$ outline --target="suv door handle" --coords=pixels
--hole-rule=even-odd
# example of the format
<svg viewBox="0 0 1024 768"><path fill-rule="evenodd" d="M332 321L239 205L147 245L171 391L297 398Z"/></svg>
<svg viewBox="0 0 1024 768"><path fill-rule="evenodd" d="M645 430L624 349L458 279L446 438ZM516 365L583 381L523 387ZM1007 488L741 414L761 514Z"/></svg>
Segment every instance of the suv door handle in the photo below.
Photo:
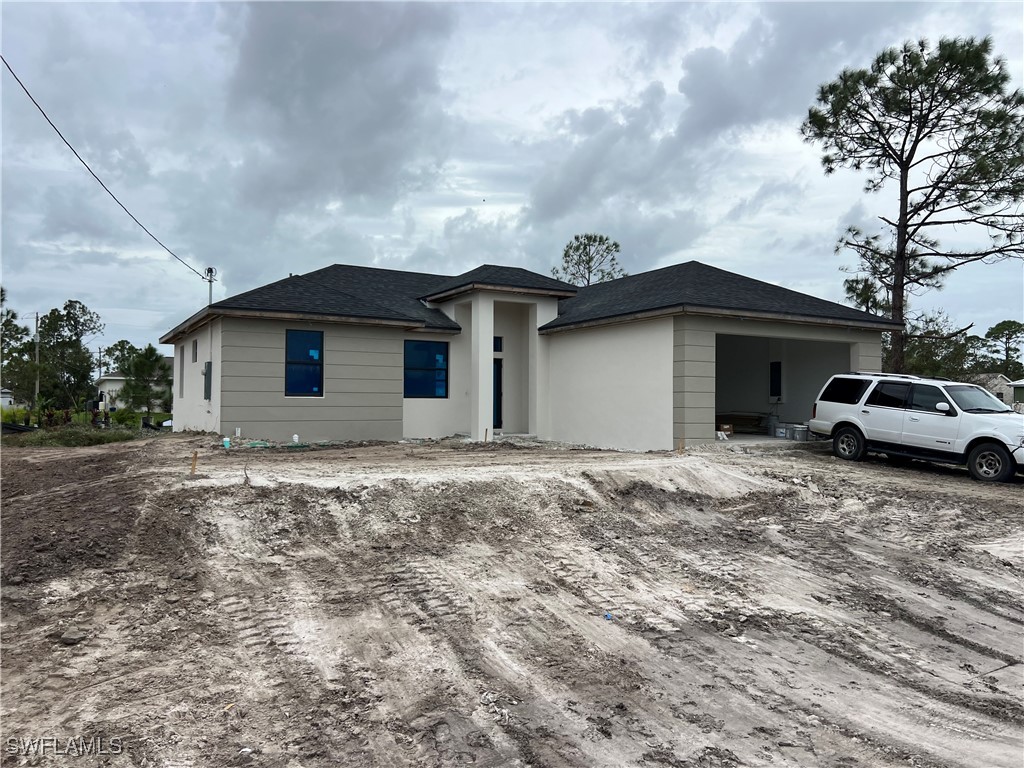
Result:
<svg viewBox="0 0 1024 768"><path fill-rule="evenodd" d="M916 422L920 421L920 418L916 416L910 416L908 417L909 421Z"/></svg>
<svg viewBox="0 0 1024 768"><path fill-rule="evenodd" d="M863 409L862 408L861 413L865 414L869 414L870 412L870 411L866 409Z"/></svg>

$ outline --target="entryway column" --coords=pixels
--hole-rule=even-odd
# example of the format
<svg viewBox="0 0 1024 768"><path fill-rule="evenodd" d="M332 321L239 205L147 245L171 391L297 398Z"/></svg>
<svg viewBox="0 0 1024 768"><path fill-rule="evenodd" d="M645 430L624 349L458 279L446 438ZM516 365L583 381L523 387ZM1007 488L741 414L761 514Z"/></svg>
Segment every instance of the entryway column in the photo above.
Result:
<svg viewBox="0 0 1024 768"><path fill-rule="evenodd" d="M493 438L493 383L494 305L492 296L477 294L472 299L471 347L470 364L470 436L472 440L481 441Z"/></svg>
<svg viewBox="0 0 1024 768"><path fill-rule="evenodd" d="M545 439L550 436L550 417L548 396L549 386L548 359L548 338L538 333L538 328L557 318L557 299L546 299L530 305L527 319L528 347L528 432Z"/></svg>

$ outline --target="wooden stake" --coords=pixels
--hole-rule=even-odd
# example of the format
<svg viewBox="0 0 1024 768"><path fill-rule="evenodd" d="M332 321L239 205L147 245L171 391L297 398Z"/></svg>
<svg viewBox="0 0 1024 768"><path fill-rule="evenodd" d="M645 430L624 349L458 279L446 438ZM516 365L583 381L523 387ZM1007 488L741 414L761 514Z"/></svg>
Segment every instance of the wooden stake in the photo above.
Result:
<svg viewBox="0 0 1024 768"><path fill-rule="evenodd" d="M197 462L198 452L199 451L195 450L192 457L191 472L192 475L195 475Z"/></svg>

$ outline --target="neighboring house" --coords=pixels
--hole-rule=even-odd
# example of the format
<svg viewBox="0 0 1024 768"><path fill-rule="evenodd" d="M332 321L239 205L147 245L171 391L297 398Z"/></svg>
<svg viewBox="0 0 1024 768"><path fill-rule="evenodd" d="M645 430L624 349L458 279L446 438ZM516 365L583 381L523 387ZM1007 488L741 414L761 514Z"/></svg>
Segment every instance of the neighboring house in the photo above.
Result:
<svg viewBox="0 0 1024 768"><path fill-rule="evenodd" d="M3 387L0 391L0 407L7 408L13 407L14 403L14 399L13 392L9 389Z"/></svg>
<svg viewBox="0 0 1024 768"><path fill-rule="evenodd" d="M1009 404L1013 402L1013 388L1008 377L1001 373L996 372L992 373L982 373L973 375L969 377L969 381L986 389L1003 402Z"/></svg>
<svg viewBox="0 0 1024 768"><path fill-rule="evenodd" d="M115 408L119 405L118 396L125 383L125 376L119 371L115 371L101 376L94 382L98 392L103 394L103 398L106 403L108 408Z"/></svg>
<svg viewBox="0 0 1024 768"><path fill-rule="evenodd" d="M887 319L695 262L690 262L581 288L520 268L486 265L456 277L339 265L282 280L209 305L177 326L159 341L175 345L174 428L279 440L393 440L465 433L480 441L499 431L606 447L661 450L714 439L721 414L770 412L782 421L806 421L815 396L831 373L853 370L880 370L881 334L897 326Z"/></svg>
<svg viewBox="0 0 1024 768"><path fill-rule="evenodd" d="M1010 402L1015 403L1024 403L1024 379L1020 379L1009 383L1008 386L1011 389L1012 397Z"/></svg>
<svg viewBox="0 0 1024 768"><path fill-rule="evenodd" d="M127 377L121 372L116 370L109 373L102 375L96 380L95 385L98 392L103 393L108 408L116 408L124 405L119 398L119 394L125 383ZM174 362L174 358L169 356L165 356L164 360L169 367L173 367Z"/></svg>

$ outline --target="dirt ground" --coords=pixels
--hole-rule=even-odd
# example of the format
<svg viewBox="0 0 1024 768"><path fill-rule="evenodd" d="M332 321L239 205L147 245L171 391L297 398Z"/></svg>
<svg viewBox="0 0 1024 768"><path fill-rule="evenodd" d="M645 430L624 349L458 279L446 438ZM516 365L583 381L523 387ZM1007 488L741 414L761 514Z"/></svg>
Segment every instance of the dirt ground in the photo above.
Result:
<svg viewBox="0 0 1024 768"><path fill-rule="evenodd" d="M824 444L730 445L674 455L449 444L342 447L310 451L218 448L209 437L161 436L148 441L78 449L3 448L2 457L2 765L221 766L670 766L690 768L749 766L906 766L1021 767L1024 753L1024 483L981 485L956 468L837 462ZM74 627L86 634L76 645L60 641Z"/></svg>

